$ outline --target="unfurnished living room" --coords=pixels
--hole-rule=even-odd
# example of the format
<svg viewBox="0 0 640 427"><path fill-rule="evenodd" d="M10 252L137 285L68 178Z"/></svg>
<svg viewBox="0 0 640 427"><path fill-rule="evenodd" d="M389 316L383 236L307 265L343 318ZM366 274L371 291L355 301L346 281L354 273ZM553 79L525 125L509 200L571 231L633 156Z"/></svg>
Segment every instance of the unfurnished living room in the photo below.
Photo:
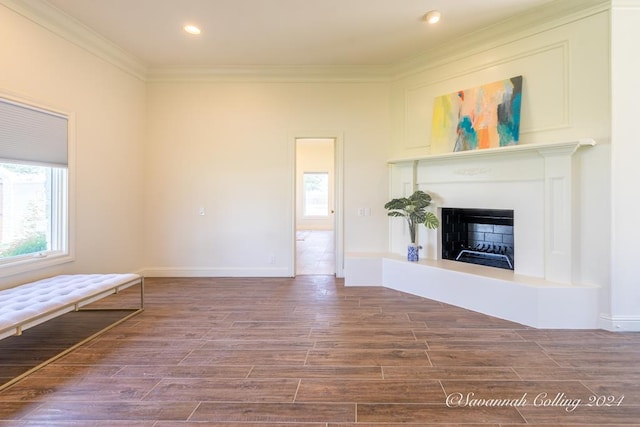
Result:
<svg viewBox="0 0 640 427"><path fill-rule="evenodd" d="M640 298L638 157L637 101L640 97L640 0L0 0L0 426L479 426L640 426Z"/></svg>

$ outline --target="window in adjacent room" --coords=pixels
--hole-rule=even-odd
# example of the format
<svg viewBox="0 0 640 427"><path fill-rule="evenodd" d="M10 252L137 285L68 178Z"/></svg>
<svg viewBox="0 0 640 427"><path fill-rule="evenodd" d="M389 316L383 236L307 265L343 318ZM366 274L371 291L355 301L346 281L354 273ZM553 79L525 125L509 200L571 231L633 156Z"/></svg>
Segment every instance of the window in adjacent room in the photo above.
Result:
<svg viewBox="0 0 640 427"><path fill-rule="evenodd" d="M329 174L326 172L305 172L303 175L303 216L309 216L320 217L329 215Z"/></svg>
<svg viewBox="0 0 640 427"><path fill-rule="evenodd" d="M63 114L13 100L0 98L0 276L26 271L70 260L68 200L69 196L68 173L68 117Z"/></svg>

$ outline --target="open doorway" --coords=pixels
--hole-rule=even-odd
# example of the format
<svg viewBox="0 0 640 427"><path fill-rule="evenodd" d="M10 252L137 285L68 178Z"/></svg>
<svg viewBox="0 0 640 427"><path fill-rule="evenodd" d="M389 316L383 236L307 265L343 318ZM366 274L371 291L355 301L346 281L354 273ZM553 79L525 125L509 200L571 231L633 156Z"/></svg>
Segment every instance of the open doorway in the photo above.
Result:
<svg viewBox="0 0 640 427"><path fill-rule="evenodd" d="M335 190L336 185L335 156L335 138L296 138L296 198L295 221L296 250L295 275L336 275L336 249Z"/></svg>

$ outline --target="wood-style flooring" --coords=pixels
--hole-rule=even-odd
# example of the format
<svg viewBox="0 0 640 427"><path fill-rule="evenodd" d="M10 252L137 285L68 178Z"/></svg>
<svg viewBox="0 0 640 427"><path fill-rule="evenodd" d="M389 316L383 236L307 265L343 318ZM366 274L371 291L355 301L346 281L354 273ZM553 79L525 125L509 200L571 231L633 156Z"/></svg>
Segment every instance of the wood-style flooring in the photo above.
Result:
<svg viewBox="0 0 640 427"><path fill-rule="evenodd" d="M343 281L330 276L300 276L294 279L204 278L146 279L145 311L110 330L4 390L0 392L0 426L128 426L132 427L255 426L427 426L571 426L640 425L640 334L599 331L538 330L455 307L379 287L344 287ZM115 307L138 297L136 290L107 298L98 304ZM61 332L51 328L51 339ZM3 370L12 364L3 358ZM30 358L38 349L30 347Z"/></svg>

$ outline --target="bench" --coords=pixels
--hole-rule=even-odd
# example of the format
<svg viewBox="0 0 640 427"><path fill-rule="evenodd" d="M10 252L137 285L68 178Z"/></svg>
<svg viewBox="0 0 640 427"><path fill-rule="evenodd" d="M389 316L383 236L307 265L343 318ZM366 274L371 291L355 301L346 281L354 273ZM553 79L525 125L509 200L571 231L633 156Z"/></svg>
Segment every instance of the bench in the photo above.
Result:
<svg viewBox="0 0 640 427"><path fill-rule="evenodd" d="M0 339L22 335L23 331L54 318L73 311L80 311L86 306L110 295L116 294L123 290L136 285L140 285L140 303L138 308L133 309L132 313L107 328L112 327L142 311L144 307L144 277L137 274L79 274L77 275L60 275L5 289L0 291ZM63 355L97 335L95 334L80 343L24 374L20 378L47 364ZM0 390L18 379L0 386Z"/></svg>

